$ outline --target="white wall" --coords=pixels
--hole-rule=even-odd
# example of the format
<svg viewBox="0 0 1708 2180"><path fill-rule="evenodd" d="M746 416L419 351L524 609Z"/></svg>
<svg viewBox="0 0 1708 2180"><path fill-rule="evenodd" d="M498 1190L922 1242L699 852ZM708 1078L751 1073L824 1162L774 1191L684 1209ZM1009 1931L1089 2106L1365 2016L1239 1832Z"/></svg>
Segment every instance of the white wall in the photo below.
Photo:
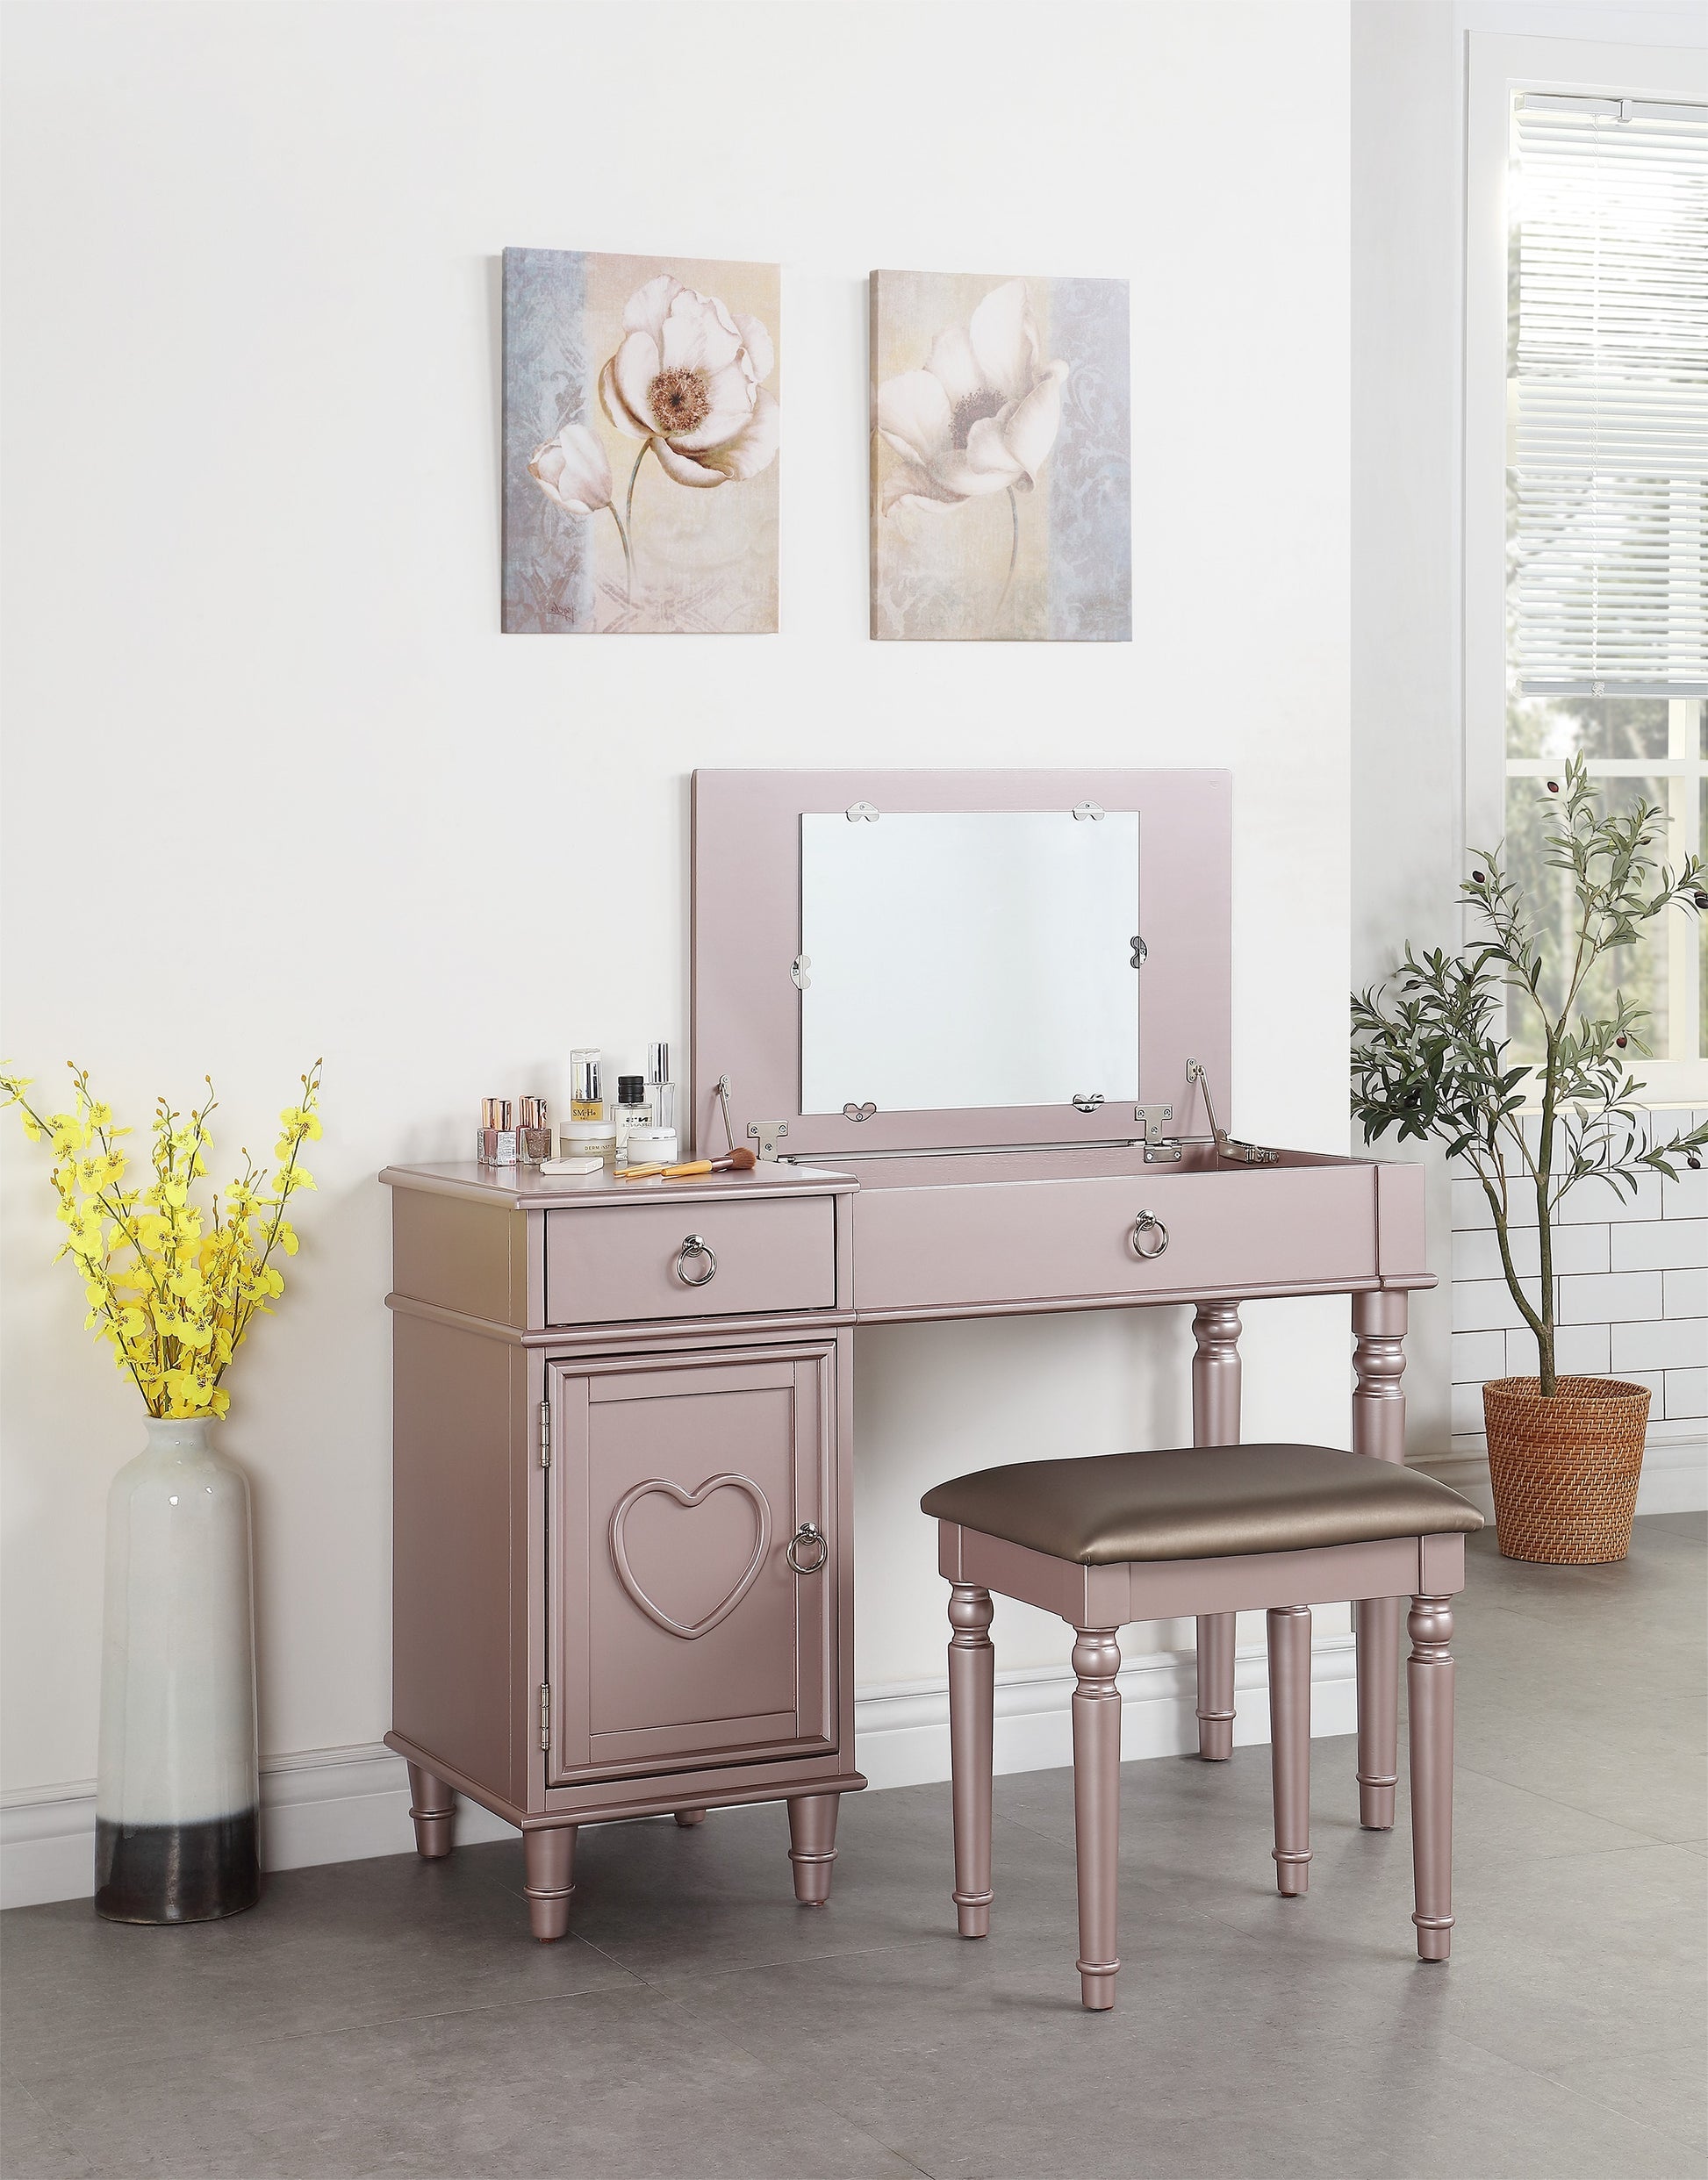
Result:
<svg viewBox="0 0 1708 2180"><path fill-rule="evenodd" d="M686 773L697 764L1228 764L1238 775L1237 1122L1249 1135L1342 1150L1348 940L1347 11L1343 0L1230 4L665 5L49 5L10 10L6 81L6 1055L45 1078L74 1054L133 1119L212 1072L222 1094L217 1165L271 1130L299 1068L324 1052L326 1129L290 1294L236 1369L227 1443L256 1480L264 1751L370 1745L388 1723L389 1631L387 1159L461 1155L483 1092L549 1086L572 1041L626 1053L685 1025ZM764 639L506 639L498 635L498 254L508 243L781 260L785 633ZM878 264L1124 276L1133 283L1136 616L1131 646L874 645L865 639L865 274ZM858 1450L861 1682L939 1674L943 1603L918 1492L958 1463L1180 1438L1188 1428L1185 1324L1173 1315L864 1334ZM55 1246L44 1160L6 1126L4 1152L6 1788L25 1795L94 1771L102 1495L140 1438L133 1397L80 1329L80 1294ZM1248 1432L1334 1438L1347 1428L1345 1306L1303 1302L1249 1311ZM1002 1663L1060 1662L1061 1634L1008 1615Z"/></svg>

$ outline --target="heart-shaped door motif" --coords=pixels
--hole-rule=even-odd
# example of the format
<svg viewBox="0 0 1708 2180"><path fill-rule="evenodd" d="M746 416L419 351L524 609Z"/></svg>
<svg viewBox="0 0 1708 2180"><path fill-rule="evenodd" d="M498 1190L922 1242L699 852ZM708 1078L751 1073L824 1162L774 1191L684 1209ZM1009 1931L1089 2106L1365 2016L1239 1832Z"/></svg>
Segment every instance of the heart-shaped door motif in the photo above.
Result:
<svg viewBox="0 0 1708 2180"><path fill-rule="evenodd" d="M771 1537L771 1510L763 1491L749 1478L733 1471L709 1477L693 1493L664 1478L644 1481L628 1489L614 1509L609 1527L610 1552L619 1579L632 1601L662 1629L684 1640L693 1640L716 1628L736 1609L758 1577ZM728 1488L745 1494L756 1511L757 1530L751 1560L730 1592L718 1606L693 1625L683 1625L664 1612L641 1587L628 1562L624 1529L630 1509L653 1493L669 1496L686 1510L701 1505L715 1493Z"/></svg>

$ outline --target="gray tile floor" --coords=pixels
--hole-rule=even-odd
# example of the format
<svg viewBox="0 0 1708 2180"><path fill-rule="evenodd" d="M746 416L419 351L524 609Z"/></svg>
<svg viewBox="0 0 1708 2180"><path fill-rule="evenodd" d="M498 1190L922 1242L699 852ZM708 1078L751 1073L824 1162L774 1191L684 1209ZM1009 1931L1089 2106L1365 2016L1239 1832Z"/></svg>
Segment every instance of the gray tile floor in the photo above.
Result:
<svg viewBox="0 0 1708 2180"><path fill-rule="evenodd" d="M1480 1538L1460 1622L1457 1928L1452 1964L1424 1968L1413 1956L1407 1838L1357 1830L1348 1741L1316 1742L1312 1892L1303 1903L1277 1898L1267 1850L1267 1751L1252 1747L1218 1768L1184 1760L1130 1765L1123 1777L1123 1988L1115 2014L1088 2018L1077 2006L1070 1775L1042 1773L998 1781L994 1934L972 1946L953 1933L946 1787L850 1797L829 1911L792 1904L780 1809L719 1811L688 1833L664 1821L584 1832L573 1939L547 1949L527 1939L514 1845L478 1846L435 1866L405 1857L277 1875L253 1914L178 1933L103 1925L83 1902L17 1911L4 1918L4 2171L8 2180L402 2174L600 2180L896 2175L1285 2180L1287 2176L1690 2176L1704 2171L1704 1631L1708 1522L1700 1515L1643 1520L1629 1562L1597 1569L1538 1569L1504 1561Z"/></svg>

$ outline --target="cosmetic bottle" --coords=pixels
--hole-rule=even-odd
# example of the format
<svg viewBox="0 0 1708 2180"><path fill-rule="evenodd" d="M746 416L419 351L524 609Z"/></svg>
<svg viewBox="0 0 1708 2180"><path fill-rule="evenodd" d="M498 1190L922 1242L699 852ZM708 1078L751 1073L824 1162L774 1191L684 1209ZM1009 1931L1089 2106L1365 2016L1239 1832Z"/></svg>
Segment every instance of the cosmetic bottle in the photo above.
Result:
<svg viewBox="0 0 1708 2180"><path fill-rule="evenodd" d="M584 1048L572 1051L570 1057L571 1075L569 1115L572 1122L595 1122L606 1119L602 1094L601 1056L598 1049Z"/></svg>
<svg viewBox="0 0 1708 2180"><path fill-rule="evenodd" d="M595 1155L608 1172L614 1169L617 1134L614 1123L601 1120L591 1122L559 1122L556 1130L557 1159L562 1160Z"/></svg>
<svg viewBox="0 0 1708 2180"><path fill-rule="evenodd" d="M518 1156L520 1164L537 1166L551 1156L553 1148L552 1132L548 1121L547 1101L542 1097L524 1095L520 1100L518 1129Z"/></svg>
<svg viewBox="0 0 1708 2180"><path fill-rule="evenodd" d="M653 1125L664 1129L674 1129L676 1125L676 1089L671 1079L670 1048L668 1041L659 1041L648 1045L647 1095L653 1110Z"/></svg>
<svg viewBox="0 0 1708 2180"><path fill-rule="evenodd" d="M477 1138L477 1162L492 1165L514 1165L518 1158L518 1141L513 1118L512 1101L504 1098L489 1097L483 1099L481 1124Z"/></svg>
<svg viewBox="0 0 1708 2180"><path fill-rule="evenodd" d="M626 1074L618 1077L615 1114L617 1164L619 1168L628 1162L626 1154L627 1137L630 1128L651 1126L653 1120L652 1109L647 1101L644 1079L639 1074Z"/></svg>

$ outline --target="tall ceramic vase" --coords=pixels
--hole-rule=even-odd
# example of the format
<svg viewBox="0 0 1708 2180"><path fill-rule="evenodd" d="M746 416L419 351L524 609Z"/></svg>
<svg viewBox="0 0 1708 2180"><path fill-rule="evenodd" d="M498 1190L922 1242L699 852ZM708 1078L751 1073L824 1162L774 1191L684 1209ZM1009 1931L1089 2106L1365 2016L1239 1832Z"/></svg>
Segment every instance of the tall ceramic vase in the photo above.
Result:
<svg viewBox="0 0 1708 2180"><path fill-rule="evenodd" d="M109 1920L172 1925L216 1918L250 1908L259 1897L258 1796L248 1482L212 1444L212 1419L147 1419L147 1446L117 1475L109 1492L96 1859L96 1911Z"/></svg>

